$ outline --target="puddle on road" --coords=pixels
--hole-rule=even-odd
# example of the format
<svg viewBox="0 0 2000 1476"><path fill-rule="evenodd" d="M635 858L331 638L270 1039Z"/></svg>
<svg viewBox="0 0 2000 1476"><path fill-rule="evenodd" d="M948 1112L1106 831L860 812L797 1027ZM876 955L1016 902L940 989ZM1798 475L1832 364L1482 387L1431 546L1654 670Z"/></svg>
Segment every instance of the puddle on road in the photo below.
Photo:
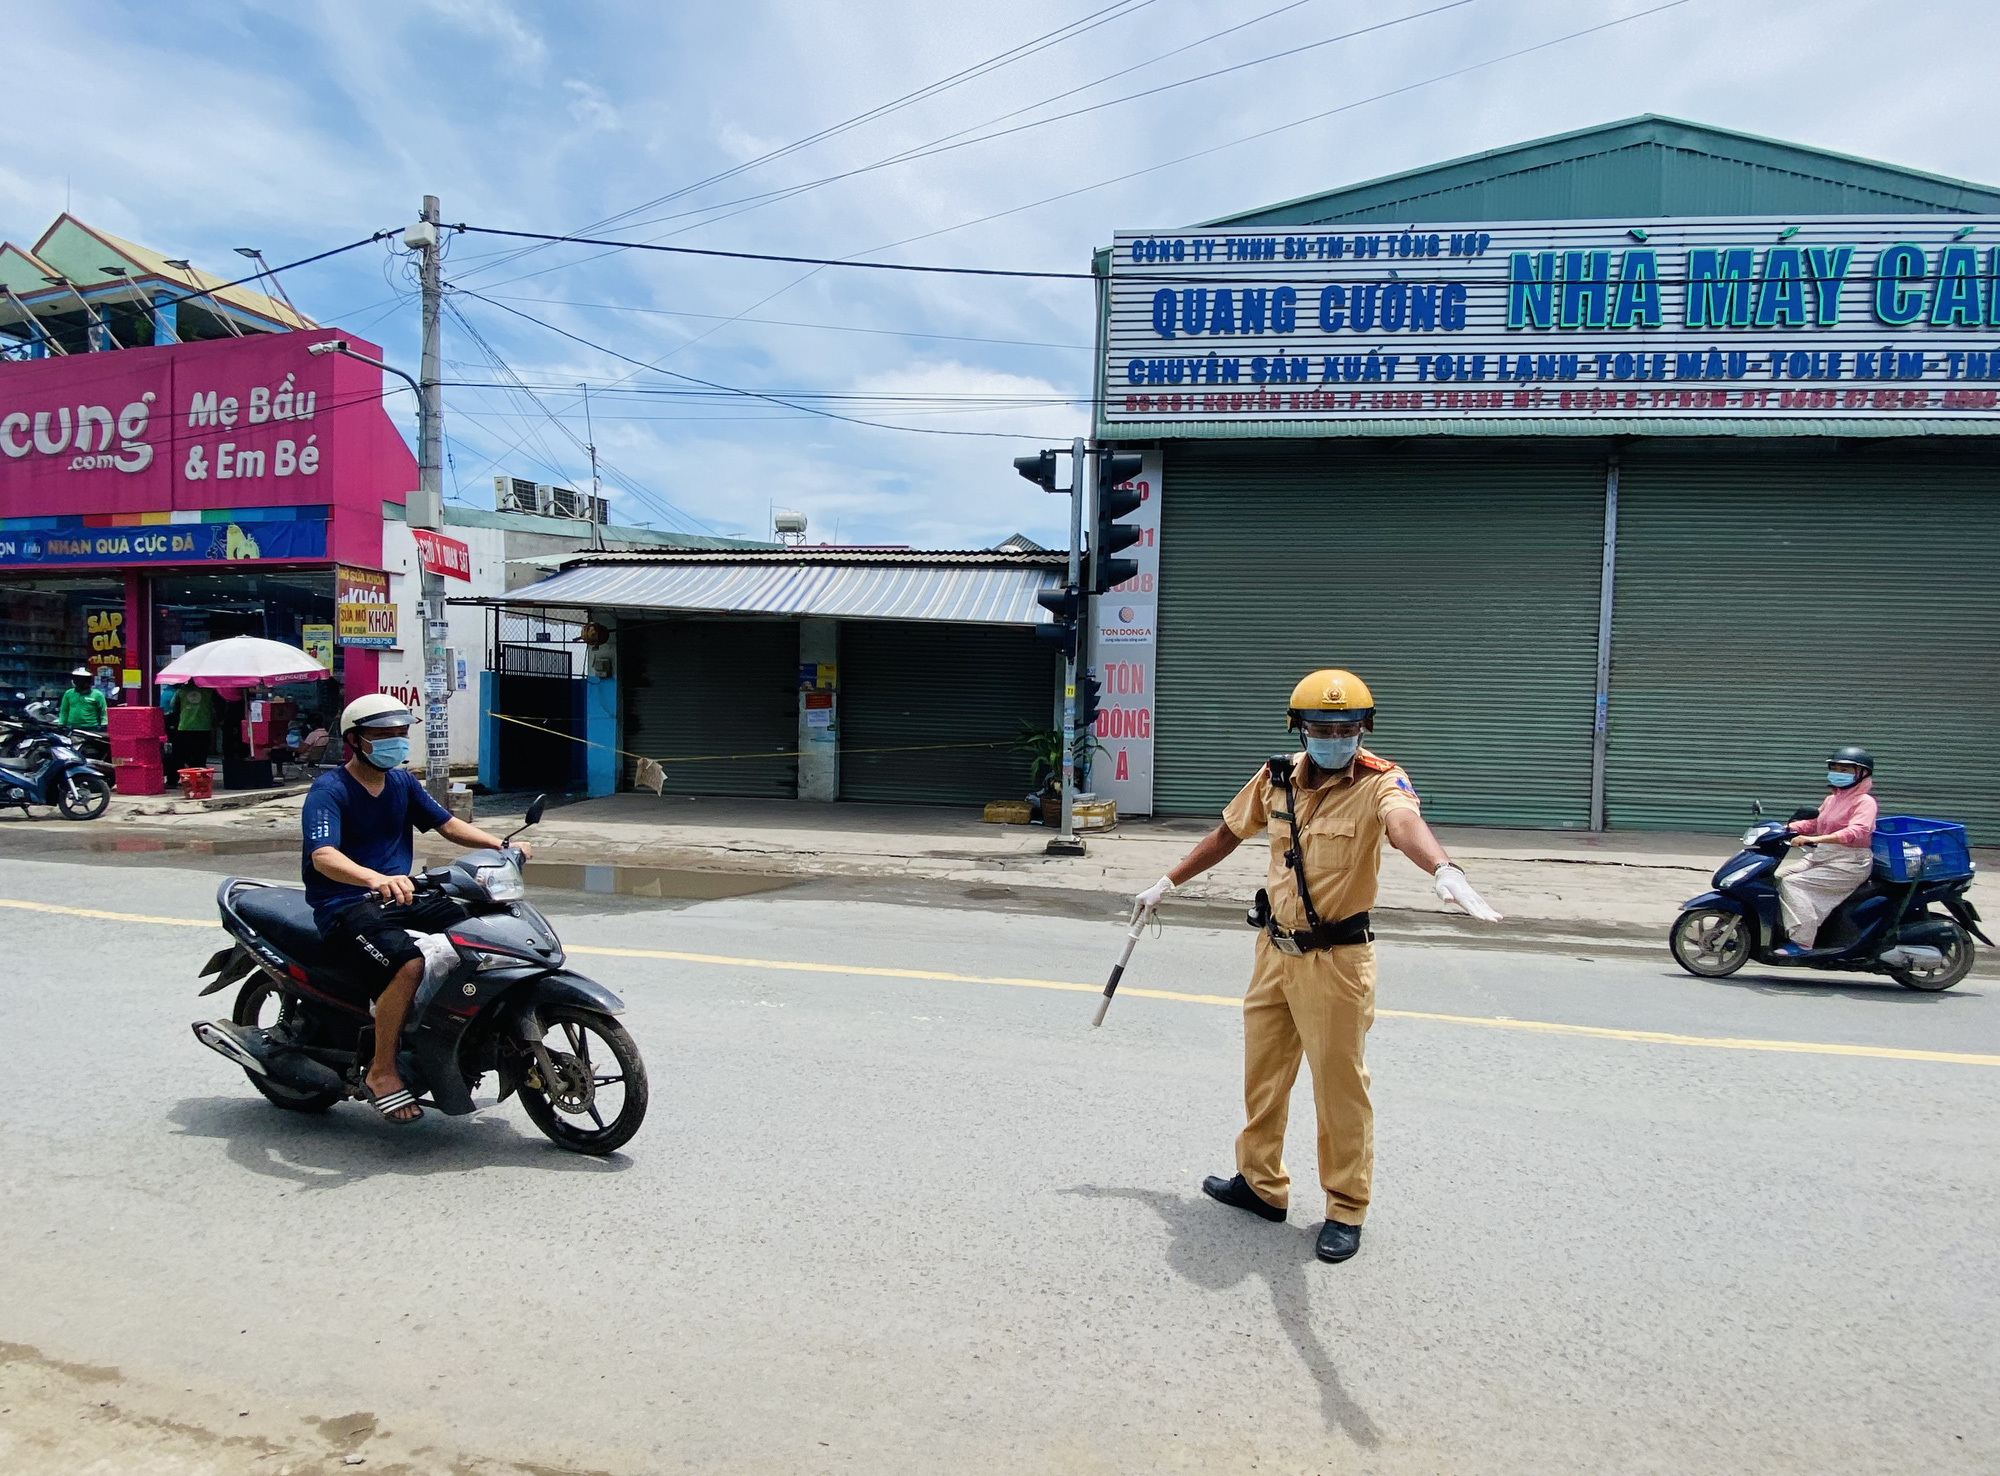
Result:
<svg viewBox="0 0 2000 1476"><path fill-rule="evenodd" d="M238 855L296 853L298 846L296 839L264 837L219 840L187 839L132 836L92 838L82 848L94 853L117 854L172 853L206 855Z"/></svg>
<svg viewBox="0 0 2000 1476"><path fill-rule="evenodd" d="M713 901L780 889L795 885L798 878L742 873L683 870L623 865L591 865L533 860L524 868L524 879L531 890L540 887L604 895L614 895L665 900Z"/></svg>

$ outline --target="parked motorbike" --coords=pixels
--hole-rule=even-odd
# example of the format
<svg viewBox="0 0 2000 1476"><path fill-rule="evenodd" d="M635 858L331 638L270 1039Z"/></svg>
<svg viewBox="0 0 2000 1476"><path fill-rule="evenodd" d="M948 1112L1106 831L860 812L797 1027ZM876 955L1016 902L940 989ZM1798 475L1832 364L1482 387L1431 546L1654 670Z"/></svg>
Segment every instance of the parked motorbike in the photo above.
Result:
<svg viewBox="0 0 2000 1476"><path fill-rule="evenodd" d="M0 808L20 808L26 816L34 805L55 806L66 820L90 820L103 815L111 799L111 784L66 743L56 739L46 739L27 748L19 759L0 761Z"/></svg>
<svg viewBox="0 0 2000 1476"><path fill-rule="evenodd" d="M46 702L26 703L22 694L15 693L13 702L0 708L0 765L39 767L41 747L52 741L62 741L109 781L116 778L108 735L100 730L65 727L56 720L54 705Z"/></svg>
<svg viewBox="0 0 2000 1476"><path fill-rule="evenodd" d="M500 1101L517 1094L530 1119L555 1145L581 1154L609 1155L636 1134L648 1108L648 1081L637 1046L616 1018L625 1007L608 989L568 969L555 928L525 899L516 829L501 850L474 851L420 875L405 921L412 934L429 934L427 965L396 1055L402 1081L421 1104L455 1117L474 1111L473 1095L486 1073L495 1073ZM302 889L228 877L217 891L222 924L235 941L206 962L203 997L240 983L230 1019L193 1023L195 1038L244 1070L254 1088L280 1109L317 1114L348 1098L360 1099L375 1045L367 979L329 956ZM546 797L536 798L520 829L539 823Z"/></svg>
<svg viewBox="0 0 2000 1476"><path fill-rule="evenodd" d="M1670 931L1669 944L1674 960L1689 973L1708 979L1729 976L1751 960L1770 966L1884 973L1911 990L1941 992L1962 981L1974 963L1973 939L1994 946L1979 927L1980 915L1966 895L1972 879L1970 861L1950 869L1958 874L1942 875L1919 863L1901 880L1878 859L1874 873L1822 923L1811 952L1796 958L1775 955L1785 941L1775 872L1788 851L1789 829L1783 821L1758 819L1742 836L1742 848L1713 875L1715 889L1688 900Z"/></svg>

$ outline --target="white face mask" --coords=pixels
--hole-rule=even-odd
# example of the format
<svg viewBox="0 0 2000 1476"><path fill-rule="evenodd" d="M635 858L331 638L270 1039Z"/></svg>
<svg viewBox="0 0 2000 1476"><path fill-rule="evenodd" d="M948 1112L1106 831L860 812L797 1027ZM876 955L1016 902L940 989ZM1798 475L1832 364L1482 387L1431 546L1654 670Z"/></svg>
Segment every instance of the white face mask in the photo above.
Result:
<svg viewBox="0 0 2000 1476"><path fill-rule="evenodd" d="M1828 770L1827 779L1830 786L1839 789L1850 787L1858 783L1860 775L1834 770Z"/></svg>

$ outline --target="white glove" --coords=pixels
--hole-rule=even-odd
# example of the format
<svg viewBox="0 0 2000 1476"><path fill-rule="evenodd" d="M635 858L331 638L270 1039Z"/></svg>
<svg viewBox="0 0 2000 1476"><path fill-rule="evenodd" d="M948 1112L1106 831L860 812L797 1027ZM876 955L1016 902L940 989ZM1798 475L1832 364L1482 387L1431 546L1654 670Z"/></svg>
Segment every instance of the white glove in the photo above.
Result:
<svg viewBox="0 0 2000 1476"><path fill-rule="evenodd" d="M1462 870L1454 865L1448 864L1439 868L1434 875L1434 889L1437 896L1445 902L1455 904L1475 919L1486 922L1502 921L1502 914L1490 906L1470 884Z"/></svg>
<svg viewBox="0 0 2000 1476"><path fill-rule="evenodd" d="M1163 876L1154 884L1136 895L1133 912L1134 921L1151 915L1157 908L1168 892L1175 889L1175 885L1169 877Z"/></svg>

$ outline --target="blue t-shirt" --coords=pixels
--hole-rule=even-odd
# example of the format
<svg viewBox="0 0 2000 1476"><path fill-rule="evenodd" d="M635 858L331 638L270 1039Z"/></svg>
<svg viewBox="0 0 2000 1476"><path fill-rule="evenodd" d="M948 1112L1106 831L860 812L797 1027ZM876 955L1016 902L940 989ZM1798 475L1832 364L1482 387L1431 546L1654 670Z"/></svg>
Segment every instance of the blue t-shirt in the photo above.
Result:
<svg viewBox="0 0 2000 1476"><path fill-rule="evenodd" d="M451 814L431 797L411 770L400 768L387 771L381 795L372 795L343 768L316 778L304 802L302 871L306 894L322 930L340 909L373 894L366 887L333 881L314 868L312 854L330 845L356 864L386 875L409 875L414 857L413 828L431 831L450 820Z"/></svg>

